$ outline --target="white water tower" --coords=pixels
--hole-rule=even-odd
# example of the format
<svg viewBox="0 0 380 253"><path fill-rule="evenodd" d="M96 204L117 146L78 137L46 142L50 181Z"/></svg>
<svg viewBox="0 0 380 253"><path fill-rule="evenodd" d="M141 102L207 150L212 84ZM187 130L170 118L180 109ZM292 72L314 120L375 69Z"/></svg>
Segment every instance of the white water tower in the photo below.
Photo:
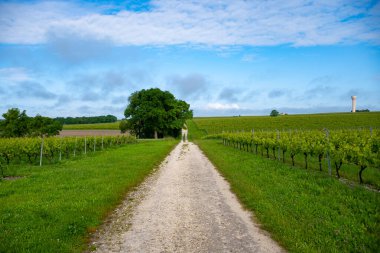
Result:
<svg viewBox="0 0 380 253"><path fill-rule="evenodd" d="M352 100L352 112L355 113L356 111L356 96L351 96Z"/></svg>

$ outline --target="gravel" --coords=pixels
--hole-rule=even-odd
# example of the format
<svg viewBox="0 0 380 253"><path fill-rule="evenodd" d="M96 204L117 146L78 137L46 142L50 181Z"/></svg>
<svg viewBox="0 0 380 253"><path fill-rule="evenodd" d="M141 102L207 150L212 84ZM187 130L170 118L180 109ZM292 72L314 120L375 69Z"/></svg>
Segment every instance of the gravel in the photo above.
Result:
<svg viewBox="0 0 380 253"><path fill-rule="evenodd" d="M188 142L181 142L162 163L159 169L155 172L137 189L126 197L125 201L111 214L106 222L94 235L91 245L98 252L283 252L285 251L254 223L251 214L243 209L235 196L231 193L229 185L220 175L208 159L195 144Z"/></svg>

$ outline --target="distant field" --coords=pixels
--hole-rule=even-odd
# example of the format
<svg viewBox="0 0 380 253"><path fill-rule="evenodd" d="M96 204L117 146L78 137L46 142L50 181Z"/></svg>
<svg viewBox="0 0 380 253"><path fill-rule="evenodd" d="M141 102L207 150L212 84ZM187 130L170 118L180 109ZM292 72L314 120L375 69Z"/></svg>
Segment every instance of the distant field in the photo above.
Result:
<svg viewBox="0 0 380 253"><path fill-rule="evenodd" d="M199 130L203 130L205 133L210 134L219 133L225 131L250 131L251 129L260 130L268 130L305 129L321 129L326 128L331 129L354 128L358 128L362 127L367 128L373 127L378 129L380 126L380 112L371 112L369 113L342 113L320 114L289 115L285 115L276 117L264 116L223 117L216 117L194 118L193 121Z"/></svg>
<svg viewBox="0 0 380 253"><path fill-rule="evenodd" d="M119 122L114 122L112 123L105 123L87 124L69 124L63 125L63 130L118 130L119 128Z"/></svg>
<svg viewBox="0 0 380 253"><path fill-rule="evenodd" d="M59 136L64 136L62 137L71 136L112 136L123 135L127 135L127 133L123 134L119 131L121 130L108 130L94 129L96 130L90 129L84 129L80 130L61 130Z"/></svg>

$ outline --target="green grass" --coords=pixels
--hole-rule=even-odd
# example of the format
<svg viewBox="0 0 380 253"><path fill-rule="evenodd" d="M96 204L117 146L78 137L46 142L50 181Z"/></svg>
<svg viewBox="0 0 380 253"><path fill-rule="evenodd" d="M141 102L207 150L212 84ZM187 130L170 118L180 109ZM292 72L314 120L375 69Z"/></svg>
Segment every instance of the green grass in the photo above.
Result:
<svg viewBox="0 0 380 253"><path fill-rule="evenodd" d="M231 187L245 207L254 213L264 229L270 232L273 237L290 252L380 252L380 196L378 192L370 191L361 187L349 186L326 174L315 171L296 168L292 168L288 165L280 163L232 148L223 146L220 141L210 140L198 140L197 143L222 174L230 182Z"/></svg>
<svg viewBox="0 0 380 253"><path fill-rule="evenodd" d="M326 128L331 129L354 128L364 127L366 128L375 127L380 128L380 112L371 112L369 113L339 113L319 114L287 115L275 117L265 116L224 117L217 117L195 118L193 120L199 130L202 130L209 134L220 133L223 131L250 131L252 128L256 130L268 130L305 129L321 129Z"/></svg>
<svg viewBox="0 0 380 253"><path fill-rule="evenodd" d="M171 140L169 141L153 141L127 145L120 148L116 148L75 160L68 160L56 165L49 165L41 167L31 166L24 166L19 168L17 174L25 177L16 180L8 181L0 181L0 252L81 252L87 245L86 239L90 231L97 227L105 216L120 202L127 192L142 182L145 177L159 164L178 141Z"/></svg>
<svg viewBox="0 0 380 253"><path fill-rule="evenodd" d="M363 183L375 189L380 190L380 172L379 168L369 167L364 170L362 175L363 179ZM347 179L353 184L359 184L359 166L352 164L345 163L341 167L339 171L341 178ZM266 150L263 146L259 146L256 155L255 146L247 149L246 145L244 148L240 149L239 148L240 152L248 152L254 156L259 156L267 158ZM318 158L309 156L308 159L308 166L307 170L316 171L320 171ZM303 154L297 154L295 157L295 167L301 169L305 169L305 160ZM283 163L282 158L282 152L280 152L280 160L278 160L278 150L276 150L276 158L273 154L272 148L270 149L268 155L269 153L269 159L271 159L278 163ZM328 166L326 158L322 158L322 173L328 173ZM288 151L285 155L285 162L288 166L292 166L292 162ZM334 161L331 161L331 173L334 178L336 176L336 172L334 164ZM229 146L230 149L234 149L233 146Z"/></svg>
<svg viewBox="0 0 380 253"><path fill-rule="evenodd" d="M207 134L207 132L198 128L197 124L194 123L194 120L187 120L186 122L186 126L187 124L189 130L188 134L188 139L191 141L202 138L202 136L208 135Z"/></svg>
<svg viewBox="0 0 380 253"><path fill-rule="evenodd" d="M87 124L67 124L63 125L63 130L119 130L119 122L115 122L111 123L105 123Z"/></svg>

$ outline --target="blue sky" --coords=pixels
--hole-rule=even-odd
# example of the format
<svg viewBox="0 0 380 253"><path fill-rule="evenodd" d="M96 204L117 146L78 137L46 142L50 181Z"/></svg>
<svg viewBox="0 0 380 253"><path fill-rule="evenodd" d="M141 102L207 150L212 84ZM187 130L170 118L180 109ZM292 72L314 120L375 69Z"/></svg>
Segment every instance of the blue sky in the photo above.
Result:
<svg viewBox="0 0 380 253"><path fill-rule="evenodd" d="M358 109L380 110L380 1L344 1L336 0L306 1L294 0L290 1L166 0L144 1L131 0L127 1L0 1L0 113L14 107L26 110L28 115L61 116L83 116L111 114L121 118L128 103L128 97L133 91L154 87L170 91L177 97L190 103L195 116L248 115L268 115L272 109L292 114L297 113L346 112L351 110L351 95L356 95Z"/></svg>

